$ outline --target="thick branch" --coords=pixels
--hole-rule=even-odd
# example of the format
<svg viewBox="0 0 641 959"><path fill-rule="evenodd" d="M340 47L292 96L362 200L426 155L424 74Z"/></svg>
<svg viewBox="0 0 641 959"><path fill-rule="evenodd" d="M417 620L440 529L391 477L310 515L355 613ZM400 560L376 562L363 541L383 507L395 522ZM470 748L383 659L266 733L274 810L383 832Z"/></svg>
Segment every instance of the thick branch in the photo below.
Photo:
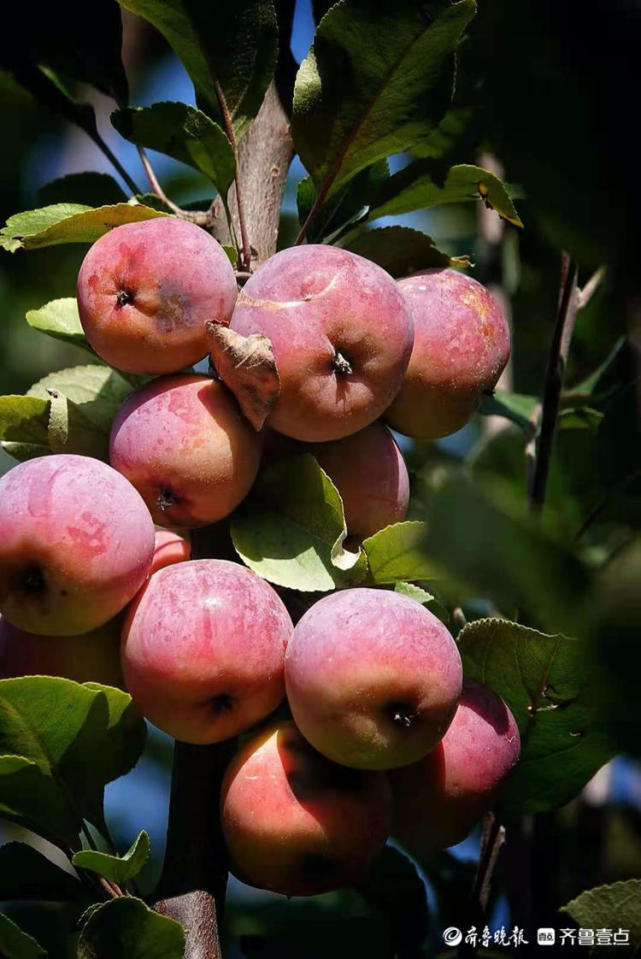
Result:
<svg viewBox="0 0 641 959"><path fill-rule="evenodd" d="M166 852L163 871L157 893L156 911L180 921L184 925L186 936L185 959L221 959L219 929L223 914L227 875L227 857L219 817L219 800L222 777L234 749L233 741L205 747L176 742L175 746Z"/></svg>
<svg viewBox="0 0 641 959"><path fill-rule="evenodd" d="M268 89L262 106L251 127L238 145L238 174L243 203L243 221L252 251L254 265L261 263L276 252L281 201L289 166L293 153L293 148L288 119L273 82ZM216 197L211 209L209 227L216 238L223 243L233 242L226 219L224 207L220 197ZM236 233L241 233L235 191L231 190L229 197L229 205Z"/></svg>

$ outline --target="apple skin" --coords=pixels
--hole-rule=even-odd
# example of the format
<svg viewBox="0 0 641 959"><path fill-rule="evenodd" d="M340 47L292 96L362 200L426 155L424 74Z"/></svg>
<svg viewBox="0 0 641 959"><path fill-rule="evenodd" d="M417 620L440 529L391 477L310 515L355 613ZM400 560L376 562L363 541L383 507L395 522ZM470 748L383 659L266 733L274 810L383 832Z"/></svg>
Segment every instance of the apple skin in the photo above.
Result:
<svg viewBox="0 0 641 959"><path fill-rule="evenodd" d="M399 432L416 438L429 439L448 435L462 428L477 409L484 393L494 388L510 357L510 334L508 325L497 302L481 283L450 268L434 268L403 279L398 283L413 317L415 333L413 352L400 391L385 414L385 420Z"/></svg>
<svg viewBox="0 0 641 959"><path fill-rule="evenodd" d="M110 440L110 462L142 495L156 523L165 527L193 528L211 524L229 515L249 491L257 475L261 457L262 439L243 417L232 394L220 382L202 375L175 375L154 380L129 396L113 422Z"/></svg>
<svg viewBox="0 0 641 959"><path fill-rule="evenodd" d="M0 616L0 679L34 675L42 675L66 678L80 683L93 682L123 688L123 682L120 664L120 637L123 616L119 615L102 626L86 634L65 637L36 635L19 629Z"/></svg>
<svg viewBox="0 0 641 959"><path fill-rule="evenodd" d="M285 649L292 632L292 622L284 605L272 587L247 568L226 560L200 559L168 566L155 573L130 609L122 634L121 659L127 689L139 709L154 725L175 738L192 744L207 744L231 738L263 719L279 705L284 695L283 666Z"/></svg>
<svg viewBox="0 0 641 959"><path fill-rule="evenodd" d="M205 325L210 319L228 325L237 295L235 274L227 256L218 242L200 227L173 216L118 226L97 240L88 251L79 271L77 290L80 319L89 343L101 358L119 370L134 373L161 374L174 372L201 360L209 352Z"/></svg>
<svg viewBox="0 0 641 959"><path fill-rule="evenodd" d="M348 769L330 762L310 747L292 722L285 722L259 734L246 743L228 767L223 784L221 798L221 820L234 875L248 884L290 896L314 895L359 883L365 878L387 839L390 826L390 801L389 786L384 773Z"/></svg>
<svg viewBox="0 0 641 959"><path fill-rule="evenodd" d="M424 756L442 738L454 715L461 691L462 677L461 661L457 646L445 626L423 606L400 594L380 589L358 588L339 591L318 601L299 620L287 650L285 664L286 689L293 718L301 732L316 749L334 761L358 769L387 769L409 764Z"/></svg>
<svg viewBox="0 0 641 959"><path fill-rule="evenodd" d="M409 476L403 457L390 431L381 422L375 422L345 439L315 445L309 450L336 486L343 502L348 534L360 541L386 526L405 520L409 502Z"/></svg>
<svg viewBox="0 0 641 959"><path fill-rule="evenodd" d="M31 633L65 636L86 633L104 624L124 608L147 579L154 548L154 529L152 519L141 497L122 475L97 459L69 454L58 454L31 459L13 468L0 479L0 612L9 622Z"/></svg>
<svg viewBox="0 0 641 959"><path fill-rule="evenodd" d="M393 835L411 851L421 855L452 846L464 840L477 821L496 801L507 776L520 758L520 739L517 724L511 712L502 699L484 685L466 678L457 711L447 732L436 748L418 762L389 773L395 806Z"/></svg>
<svg viewBox="0 0 641 959"><path fill-rule="evenodd" d="M266 422L276 430L294 438L310 442L324 442L352 434L375 420L390 404L401 385L413 344L413 325L402 294L394 280L377 265L353 253L330 246L309 244L281 251L266 261L250 278L239 295L230 325L235 332L246 336L259 332L271 341L282 390Z"/></svg>
<svg viewBox="0 0 641 959"><path fill-rule="evenodd" d="M171 530L156 530L154 550L150 570L150 575L162 568L183 561L189 560L191 555L191 546L189 541Z"/></svg>

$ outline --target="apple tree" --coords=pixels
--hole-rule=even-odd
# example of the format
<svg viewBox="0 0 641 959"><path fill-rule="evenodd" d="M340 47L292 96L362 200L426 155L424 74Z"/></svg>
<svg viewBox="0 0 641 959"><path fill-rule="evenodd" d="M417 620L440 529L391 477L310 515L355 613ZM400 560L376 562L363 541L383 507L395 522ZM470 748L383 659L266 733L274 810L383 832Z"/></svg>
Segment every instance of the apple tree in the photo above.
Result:
<svg viewBox="0 0 641 959"><path fill-rule="evenodd" d="M573 31L578 6L465 0L345 0L302 4L287 0L101 0L70 3L44 10L19 9L19 29L0 46L2 83L90 138L113 170L75 172L44 184L34 209L12 210L0 232L5 264L26 263L32 251L68 245L80 253L64 296L29 304L29 335L83 358L0 398L0 443L11 461L0 483L0 818L15 835L0 850L0 956L129 959L219 959L223 956L433 956L456 946L459 956L533 948L538 927L611 933L609 944L641 949L641 858L616 874L603 867L609 799L594 800L621 755L640 757L636 702L639 608L638 278L627 208L593 121L627 66L623 56L598 87ZM127 848L105 809L105 788L168 749L173 755L163 866L150 882L150 822ZM194 87L190 103L164 97L142 107L131 93L125 29L171 49ZM156 170L170 157L207 184L207 201L191 202ZM620 30L626 15L597 5L589 36ZM314 39L299 64L290 46L305 12L314 22ZM96 115L98 96L109 99L112 133L106 136Z"/></svg>

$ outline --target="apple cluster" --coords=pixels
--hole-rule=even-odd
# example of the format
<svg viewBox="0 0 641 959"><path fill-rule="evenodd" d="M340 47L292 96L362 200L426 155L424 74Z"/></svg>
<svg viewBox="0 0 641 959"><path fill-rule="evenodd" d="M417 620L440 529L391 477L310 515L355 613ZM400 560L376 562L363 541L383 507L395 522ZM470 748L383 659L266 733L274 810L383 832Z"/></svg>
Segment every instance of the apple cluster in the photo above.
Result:
<svg viewBox="0 0 641 959"><path fill-rule="evenodd" d="M356 543L407 516L409 473L388 425L413 438L435 438L459 429L474 412L484 392L493 388L509 356L509 330L497 304L481 284L451 269L425 270L398 283L378 265L340 248L312 244L281 251L264 263L238 292L235 274L223 249L209 234L190 223L169 217L116 227L89 248L78 277L78 307L87 339L102 361L145 380L116 415L110 438L110 465L88 457L59 454L27 460L0 479L0 676L48 673L124 686L148 720L180 741L203 745L242 736L241 746L224 776L220 814L234 874L252 884L289 895L313 894L362 881L390 834L419 854L458 843L492 804L519 755L519 734L513 716L499 696L477 682L463 679L459 648L440 619L401 592L363 587L339 590L314 603L294 625L279 592L252 571L228 559L192 559L183 533L228 517L250 491L263 462L296 450L311 452L333 481L343 501L348 535ZM212 325L234 335L229 345L238 375L209 376L184 370L210 353ZM262 374L247 378L253 351L269 344L271 400L265 408ZM246 413L248 402L266 410L262 430Z"/></svg>

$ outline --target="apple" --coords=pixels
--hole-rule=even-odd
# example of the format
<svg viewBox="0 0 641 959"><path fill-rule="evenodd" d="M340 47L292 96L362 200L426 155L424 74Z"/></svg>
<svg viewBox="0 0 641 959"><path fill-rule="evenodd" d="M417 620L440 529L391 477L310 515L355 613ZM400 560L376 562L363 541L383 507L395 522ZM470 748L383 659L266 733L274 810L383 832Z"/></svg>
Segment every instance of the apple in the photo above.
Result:
<svg viewBox="0 0 641 959"><path fill-rule="evenodd" d="M354 768L387 769L408 764L424 756L443 737L455 713L462 686L461 660L456 644L444 624L420 604L400 594L381 589L355 588L336 592L315 603L298 622L286 653L285 672L287 695L294 720L304 736L319 751L332 760Z"/></svg>
<svg viewBox="0 0 641 959"><path fill-rule="evenodd" d="M413 351L399 393L385 414L386 421L399 432L417 438L427 439L445 436L462 428L477 409L485 392L493 390L510 356L510 331L499 305L486 288L476 280L450 268L433 268L400 280L398 284L413 318L415 334Z"/></svg>
<svg viewBox="0 0 641 959"><path fill-rule="evenodd" d="M379 417L398 393L413 345L413 324L403 296L394 280L381 267L351 252L326 245L312 244L286 249L271 257L252 275L240 293L230 323L231 330L245 337L260 334L270 340L281 388L266 424L295 439L312 442L335 440L356 432Z"/></svg>
<svg viewBox="0 0 641 959"><path fill-rule="evenodd" d="M138 708L154 725L175 738L195 745L226 740L244 731L273 711L284 698L283 664L285 648L292 631L292 622L284 605L271 586L247 568L226 560L200 559L170 565L155 573L130 609L122 634L121 659L126 686Z"/></svg>
<svg viewBox="0 0 641 959"><path fill-rule="evenodd" d="M133 597L148 577L154 546L154 526L148 510L139 494L124 477L109 466L95 459L71 454L58 454L31 459L13 468L0 479L0 613L13 625L32 633L61 636L82 634L101 626L117 614Z"/></svg>
<svg viewBox="0 0 641 959"><path fill-rule="evenodd" d="M234 271L222 247L210 234L196 225L174 217L161 217L115 227L95 242L86 254L79 272L77 288L78 306L81 322L89 343L103 360L120 370L132 373L161 374L175 372L202 359L209 352L205 325L209 320L228 325L237 295L237 288Z"/></svg>
<svg viewBox="0 0 641 959"><path fill-rule="evenodd" d="M170 530L156 530L154 550L150 570L150 575L164 567L170 565L190 559L191 553L191 546L189 541L177 533Z"/></svg>
<svg viewBox="0 0 641 959"><path fill-rule="evenodd" d="M452 722L440 743L417 763L390 772L389 777L394 799L394 836L411 851L421 855L454 845L464 840L476 822L497 801L504 783L520 756L520 738L516 721L504 701L485 685L466 678L458 708Z"/></svg>
<svg viewBox="0 0 641 959"><path fill-rule="evenodd" d="M233 874L246 883L289 896L313 895L356 884L364 879L384 845L390 829L390 801L389 786L384 773L349 769L330 762L309 745L292 722L284 722L251 738L233 759L226 773L221 793L221 818Z"/></svg>
<svg viewBox="0 0 641 959"><path fill-rule="evenodd" d="M192 528L211 524L230 514L250 490L257 474L261 458L262 439L243 417L233 396L223 384L206 376L193 374L163 377L152 381L130 395L115 418L110 436L110 462L142 495L156 523L165 527Z"/></svg>
<svg viewBox="0 0 641 959"><path fill-rule="evenodd" d="M375 422L351 436L331 442L314 445L310 450L336 487L342 499L348 535L359 541L370 536L384 527L405 519L409 502L409 478L403 457L390 431L381 422Z"/></svg>

